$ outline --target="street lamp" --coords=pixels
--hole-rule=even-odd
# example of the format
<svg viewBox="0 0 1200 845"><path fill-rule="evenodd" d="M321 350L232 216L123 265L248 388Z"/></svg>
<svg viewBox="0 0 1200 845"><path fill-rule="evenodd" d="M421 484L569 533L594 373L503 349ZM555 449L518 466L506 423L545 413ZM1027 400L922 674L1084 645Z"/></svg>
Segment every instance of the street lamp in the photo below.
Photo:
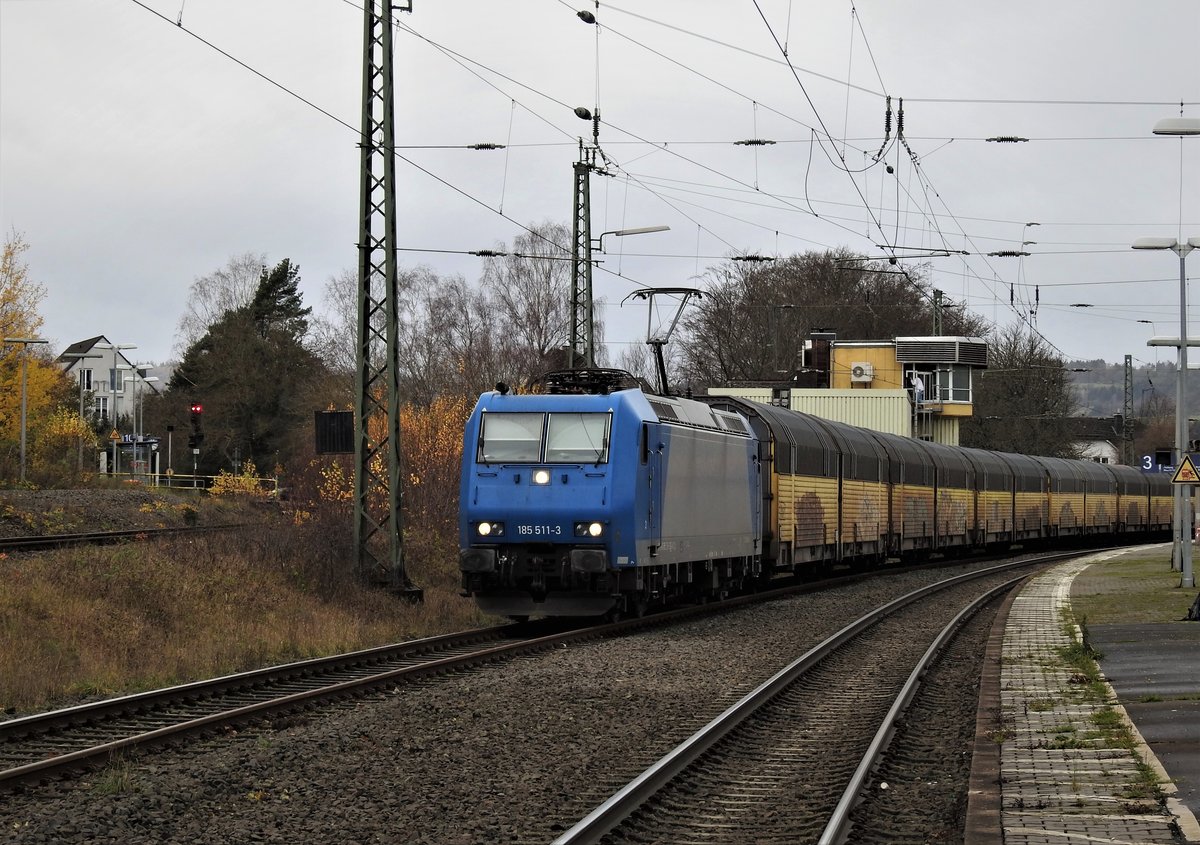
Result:
<svg viewBox="0 0 1200 845"><path fill-rule="evenodd" d="M47 344L49 340L32 338L4 338L4 343L18 344L22 345L21 378L20 444L20 480L23 485L26 478L26 433L27 411L27 349L30 344Z"/></svg>
<svg viewBox="0 0 1200 845"><path fill-rule="evenodd" d="M1186 257L1192 250L1200 245L1200 237L1192 237L1184 244L1173 238L1144 237L1134 241L1132 248L1142 250L1171 250L1179 256L1180 266L1180 332L1178 340L1175 465L1180 466L1186 453L1187 443L1186 374L1188 367L1188 348L1190 341L1188 334L1186 277ZM1173 536L1172 569L1178 561L1182 577L1182 587L1195 587L1192 565L1192 529L1189 524L1190 492L1185 500L1183 485L1174 485L1175 526Z"/></svg>
<svg viewBox="0 0 1200 845"><path fill-rule="evenodd" d="M656 232L669 231L670 227L666 225L651 226L608 231L601 233L597 242L597 251L603 252L603 238L607 235L612 235L615 237L621 237L630 235L654 233Z"/></svg>
<svg viewBox="0 0 1200 845"><path fill-rule="evenodd" d="M144 392L140 397L135 381L135 413L138 417L135 432L135 458L136 456L138 443L145 440L144 415ZM146 448L146 463L147 473L151 473L153 461L150 449ZM139 379L144 386L160 380L155 375Z"/></svg>
<svg viewBox="0 0 1200 845"><path fill-rule="evenodd" d="M620 237L631 235L668 231L670 226L661 225L606 231L595 240L588 236L584 244L577 239L586 230L590 231L590 224L582 226L577 218L576 251L572 274L570 341L568 364L570 369L587 368L595 367L594 325L592 286L592 265L600 262L593 258L593 250L603 252L603 238L608 235ZM577 187L580 173L586 175L589 167L577 163ZM575 111L582 118L586 114L590 119L591 113L581 108ZM594 125L594 135L598 135L599 116L597 112ZM578 255L579 247L585 247L583 256ZM583 203L586 210L586 186Z"/></svg>
<svg viewBox="0 0 1200 845"><path fill-rule="evenodd" d="M113 353L112 366L110 373L111 377L109 382L111 398L111 419L114 435L118 430L118 417L116 405L117 385L120 377L119 371L129 369L128 365L118 365L117 360L121 355L121 350L136 349L136 344L109 344L104 348L111 349ZM110 472L115 475L119 470L119 449L116 440L112 440L113 460Z"/></svg>
<svg viewBox="0 0 1200 845"><path fill-rule="evenodd" d="M81 426L87 423L84 414L84 384L83 371L82 367L76 372L79 383L79 411ZM72 359L81 362L85 359L94 359L104 357L97 353L68 353L64 352L61 357ZM78 471L81 476L83 472L83 441L81 432L78 438ZM104 348L97 343L97 347Z"/></svg>
<svg viewBox="0 0 1200 845"><path fill-rule="evenodd" d="M140 376L139 364L133 364L130 368L133 375L123 377L123 383L132 383L131 419L133 440L132 452L133 458L133 465L131 469L131 475L137 471L139 447L144 435L139 418L141 404L139 394L139 384L158 381L158 377L144 377Z"/></svg>
<svg viewBox="0 0 1200 845"><path fill-rule="evenodd" d="M1185 257L1191 250L1200 245L1200 238L1190 238L1186 244L1172 238L1139 238L1133 245L1134 249L1172 250L1180 257L1180 334L1178 340L1178 368L1176 422L1176 466L1181 465L1187 438L1187 425L1185 404L1186 394L1187 348L1190 343L1187 326ZM1183 485L1175 485L1175 523L1172 566L1178 561L1182 575L1181 586L1195 587L1192 567L1192 533L1195 527L1190 523L1184 531L1184 520L1190 516L1191 488L1185 500ZM1180 179L1180 218L1182 222L1182 138L1186 136L1200 136L1200 119L1179 117L1159 120L1152 130L1155 135L1180 137L1181 148Z"/></svg>

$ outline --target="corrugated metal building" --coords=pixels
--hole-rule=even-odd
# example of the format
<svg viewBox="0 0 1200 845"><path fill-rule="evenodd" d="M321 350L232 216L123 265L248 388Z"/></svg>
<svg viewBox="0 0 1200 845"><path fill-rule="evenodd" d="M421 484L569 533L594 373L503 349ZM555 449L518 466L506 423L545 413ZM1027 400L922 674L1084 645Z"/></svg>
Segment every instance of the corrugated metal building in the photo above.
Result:
<svg viewBox="0 0 1200 845"><path fill-rule="evenodd" d="M708 388L709 395L734 396L785 407L820 417L884 432L955 446L959 444L959 422L973 414L974 372L987 366L987 343L979 338L951 337L908 337L887 341L836 341L831 333L821 332L806 344L806 356L813 355L788 383L766 383ZM923 387L921 393L914 389L918 379Z"/></svg>

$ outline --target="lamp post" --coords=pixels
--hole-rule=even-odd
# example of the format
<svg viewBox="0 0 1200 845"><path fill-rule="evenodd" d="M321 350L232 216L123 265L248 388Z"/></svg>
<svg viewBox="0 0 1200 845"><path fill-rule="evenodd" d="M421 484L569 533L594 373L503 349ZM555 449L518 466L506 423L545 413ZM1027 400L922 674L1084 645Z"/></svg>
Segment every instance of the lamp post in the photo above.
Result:
<svg viewBox="0 0 1200 845"><path fill-rule="evenodd" d="M111 349L113 353L112 366L110 373L111 377L109 382L111 398L111 418L114 434L118 429L118 417L116 405L117 386L120 376L118 371L127 369L130 367L117 364L117 360L121 355L121 350L136 349L136 344L109 344L103 348ZM113 460L110 472L115 475L119 470L119 448L115 439L112 443Z"/></svg>
<svg viewBox="0 0 1200 845"><path fill-rule="evenodd" d="M666 225L651 226L608 231L602 232L597 241L597 251L603 252L603 238L607 235L612 235L616 237L621 237L630 235L654 233L665 231L669 231L670 227Z"/></svg>
<svg viewBox="0 0 1200 845"><path fill-rule="evenodd" d="M135 413L138 417L135 432L135 457L138 441L145 441L144 416L144 393L140 395L135 381ZM146 463L147 475L151 471L153 463L149 448L146 449ZM159 381L158 377L152 376L139 379L143 385ZM139 371L135 367L135 374Z"/></svg>
<svg viewBox="0 0 1200 845"><path fill-rule="evenodd" d="M596 239L588 238L583 244L579 243L580 220L576 219L577 234L576 238L577 252L581 248L587 252L585 256L576 255L572 284L569 365L571 369L588 369L595 366L594 322L591 269L593 263L600 263L592 257L593 251L603 252L603 238L609 234L617 237L666 231L671 227L661 225L605 231ZM580 174L586 176L590 165L577 165L577 183ZM590 223L586 223L581 231L590 231Z"/></svg>
<svg viewBox="0 0 1200 845"><path fill-rule="evenodd" d="M773 378L778 378L779 374L786 371L780 369L780 362L779 347L781 343L782 334L781 330L782 324L782 311L787 310L794 310L796 306L793 304L775 304L771 306L772 308L773 325L772 327L773 337L772 341L773 353Z"/></svg>
<svg viewBox="0 0 1200 845"><path fill-rule="evenodd" d="M1188 348L1190 341L1188 334L1186 277L1186 256L1200 244L1200 237L1192 237L1184 244L1173 238L1138 238L1132 245L1135 250L1171 250L1179 256L1180 268L1180 332L1178 340L1175 455L1175 466L1180 466L1187 451L1186 375L1188 367ZM1182 574L1182 586L1195 587L1192 563L1192 529L1190 525L1190 493L1185 497L1184 485L1174 485L1174 519L1172 569L1178 567Z"/></svg>
<svg viewBox="0 0 1200 845"><path fill-rule="evenodd" d="M1193 237L1185 243L1173 238L1139 238L1133 245L1134 249L1169 250L1176 252L1180 260L1180 332L1178 340L1178 368L1176 420L1176 466L1181 465L1187 445L1186 380L1187 366L1187 348L1190 343L1187 326L1186 257L1191 250L1200 245L1200 238ZM1185 499L1184 485L1175 485L1175 523L1172 568L1177 562L1182 575L1182 586L1195 587L1192 567L1192 547L1193 521L1190 517L1191 491L1189 486ZM1200 136L1200 119L1179 117L1159 120L1152 130L1154 135L1179 137L1181 145L1180 156L1180 221L1182 217L1183 180L1182 175L1182 139L1186 136Z"/></svg>
<svg viewBox="0 0 1200 845"><path fill-rule="evenodd" d="M26 436L27 414L27 362L28 358L27 349L30 344L47 344L49 340L32 338L4 338L4 343L18 344L22 345L21 377L20 436L20 481L24 484L26 477Z"/></svg>
<svg viewBox="0 0 1200 845"><path fill-rule="evenodd" d="M84 413L84 386L83 371L81 367L77 374L79 385L79 412L81 425L86 424ZM63 353L61 357L72 359L81 362L85 359L94 359L103 357L102 355L93 353ZM78 471L81 476L83 472L83 451L82 432L78 438Z"/></svg>
<svg viewBox="0 0 1200 845"><path fill-rule="evenodd" d="M138 437L137 391L136 363L130 368L134 375L123 377L123 384L132 384L131 418L132 438L132 457L130 467L131 479L137 471L138 461Z"/></svg>

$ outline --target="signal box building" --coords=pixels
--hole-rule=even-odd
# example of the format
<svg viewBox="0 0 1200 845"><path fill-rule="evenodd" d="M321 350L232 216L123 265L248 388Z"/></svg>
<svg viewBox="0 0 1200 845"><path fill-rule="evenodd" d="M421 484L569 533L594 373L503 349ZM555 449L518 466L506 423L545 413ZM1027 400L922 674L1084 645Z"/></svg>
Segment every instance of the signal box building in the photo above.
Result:
<svg viewBox="0 0 1200 845"><path fill-rule="evenodd" d="M987 347L984 339L964 337L907 337L886 341L838 341L830 333L815 333L806 343L802 364L785 382L749 384L708 388L709 395L733 395L784 407L869 429L958 446L960 421L974 414L973 394L977 372L987 367Z"/></svg>

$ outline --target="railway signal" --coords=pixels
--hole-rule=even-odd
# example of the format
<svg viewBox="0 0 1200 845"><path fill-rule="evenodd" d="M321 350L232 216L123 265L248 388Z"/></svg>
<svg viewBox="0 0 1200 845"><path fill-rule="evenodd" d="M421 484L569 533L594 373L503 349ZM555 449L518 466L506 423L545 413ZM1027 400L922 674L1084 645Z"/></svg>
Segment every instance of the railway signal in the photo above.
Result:
<svg viewBox="0 0 1200 845"><path fill-rule="evenodd" d="M188 440L188 447L194 451L198 450L204 438L202 427L202 420L203 408L201 403L197 402L191 402L190 409L191 433Z"/></svg>

